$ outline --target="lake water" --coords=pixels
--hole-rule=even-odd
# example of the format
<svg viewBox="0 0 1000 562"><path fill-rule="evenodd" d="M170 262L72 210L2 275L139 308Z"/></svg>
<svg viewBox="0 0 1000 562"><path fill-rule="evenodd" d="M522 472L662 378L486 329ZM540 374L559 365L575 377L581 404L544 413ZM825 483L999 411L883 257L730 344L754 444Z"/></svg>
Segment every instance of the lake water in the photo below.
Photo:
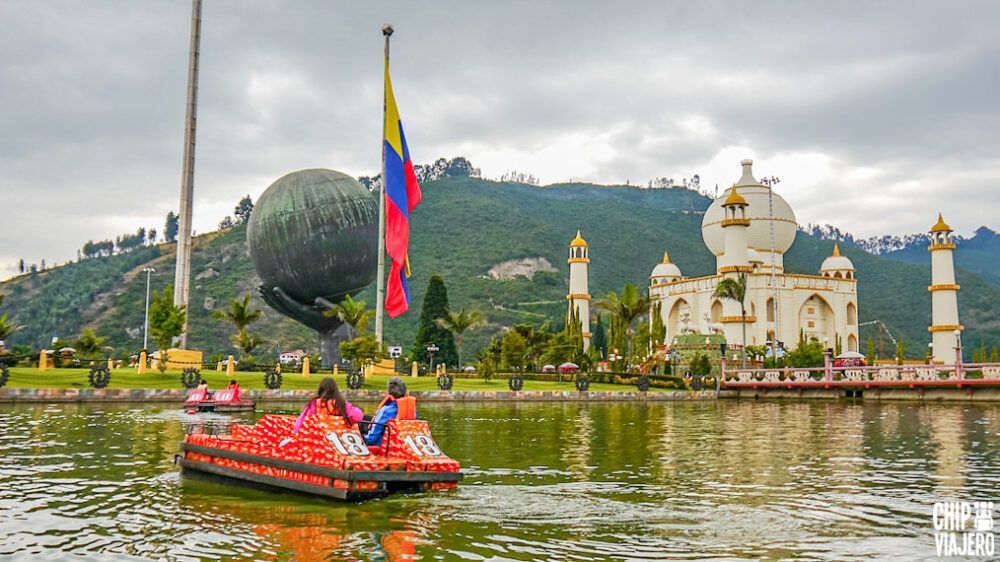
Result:
<svg viewBox="0 0 1000 562"><path fill-rule="evenodd" d="M931 512L935 500L1000 500L1000 407L960 404L726 401L654 404L423 404L420 409L446 453L462 462L467 479L454 492L404 496L353 505L181 477L171 461L187 424L219 424L233 418L212 414L189 415L172 408L137 405L0 405L0 558L34 560L410 560L523 560L800 559L821 560L932 559L935 553Z"/></svg>

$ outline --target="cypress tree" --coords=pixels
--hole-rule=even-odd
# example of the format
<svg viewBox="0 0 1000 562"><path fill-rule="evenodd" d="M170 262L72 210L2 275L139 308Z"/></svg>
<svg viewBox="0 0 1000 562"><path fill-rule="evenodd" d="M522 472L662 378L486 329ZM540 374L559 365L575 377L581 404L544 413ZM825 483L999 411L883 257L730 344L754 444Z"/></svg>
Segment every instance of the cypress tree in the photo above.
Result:
<svg viewBox="0 0 1000 562"><path fill-rule="evenodd" d="M598 350L602 359L607 357L607 337L602 318L603 315L597 314L597 320L592 341L592 347Z"/></svg>
<svg viewBox="0 0 1000 562"><path fill-rule="evenodd" d="M652 311L653 313L650 322L650 329L653 346L662 345L665 343L666 333L666 327L662 313L662 307L660 302L657 302L654 306Z"/></svg>
<svg viewBox="0 0 1000 562"><path fill-rule="evenodd" d="M439 351L434 354L435 364L457 365L458 361L453 334L438 325L437 320L445 316L449 307L447 290L443 280L439 275L434 275L430 278L422 306L420 321L412 352L413 360L423 364L428 362L428 353L426 349L432 343L438 347Z"/></svg>

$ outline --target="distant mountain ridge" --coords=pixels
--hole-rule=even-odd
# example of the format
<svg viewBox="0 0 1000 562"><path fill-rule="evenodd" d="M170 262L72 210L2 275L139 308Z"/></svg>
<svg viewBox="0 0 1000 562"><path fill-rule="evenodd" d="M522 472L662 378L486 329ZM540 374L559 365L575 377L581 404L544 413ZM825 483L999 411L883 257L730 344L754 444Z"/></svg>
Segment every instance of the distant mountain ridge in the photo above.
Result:
<svg viewBox="0 0 1000 562"><path fill-rule="evenodd" d="M909 263L929 264L928 248L930 239L927 233L912 234L901 236L885 235L859 239L830 225L809 225L803 230L819 238L852 244L871 254ZM1000 234L985 226L980 226L971 237L953 236L957 246L955 257L957 267L978 273L991 280L1000 283Z"/></svg>

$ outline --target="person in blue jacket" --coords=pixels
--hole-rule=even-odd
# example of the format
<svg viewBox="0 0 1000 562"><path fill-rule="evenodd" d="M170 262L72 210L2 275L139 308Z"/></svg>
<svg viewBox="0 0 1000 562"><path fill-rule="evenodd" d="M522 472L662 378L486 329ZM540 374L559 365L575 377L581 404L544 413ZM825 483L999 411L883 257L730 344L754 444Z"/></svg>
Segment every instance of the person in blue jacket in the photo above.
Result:
<svg viewBox="0 0 1000 562"><path fill-rule="evenodd" d="M404 381L398 377L394 377L388 381L387 394L379 406L374 416L371 420L365 433L365 441L370 446L376 446L381 445L386 426L390 420L397 419L416 419L415 399L407 396L407 387Z"/></svg>

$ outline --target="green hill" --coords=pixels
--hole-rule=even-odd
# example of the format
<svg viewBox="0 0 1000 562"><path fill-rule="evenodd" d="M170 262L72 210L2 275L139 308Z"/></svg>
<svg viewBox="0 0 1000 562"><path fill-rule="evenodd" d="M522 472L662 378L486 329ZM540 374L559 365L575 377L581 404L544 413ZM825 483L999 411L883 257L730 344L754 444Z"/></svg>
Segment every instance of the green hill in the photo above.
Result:
<svg viewBox="0 0 1000 562"><path fill-rule="evenodd" d="M580 228L591 247L591 292L597 297L630 281L644 286L651 269L666 248L687 277L713 273L714 258L703 245L700 232L701 214L711 200L685 188L645 189L574 184L541 187L452 176L424 184L425 201L412 215L412 312L386 324L387 342L408 345L415 334L420 306L429 276L437 272L445 278L452 306L470 305L486 311L490 325L468 337L467 351L475 350L500 328L521 322L540 323L548 318L559 324L564 313L568 268L566 261L567 244ZM7 344L47 345L54 334L71 340L87 325L110 338L110 344L123 350L141 347L146 264L156 268L152 287L157 291L173 280L174 247L166 244L109 257L94 258L0 283L0 292L9 295L1 310L26 327ZM316 350L315 334L269 309L256 294L257 279L247 253L243 226L228 230L199 236L194 245L189 344L212 353L230 353L229 328L212 318L211 310L227 305L229 299L250 291L265 317L252 329L270 341L258 356L279 348ZM930 310L928 265L905 263L846 248L859 271L861 320L881 319L897 337L906 338L911 356L920 356L926 348ZM960 297L966 342L1000 343L1000 287L972 273L959 270ZM800 232L785 262L790 272L814 273L834 244ZM523 258L542 258L557 270L503 281L488 276L495 265ZM359 298L374 302L373 286Z"/></svg>

